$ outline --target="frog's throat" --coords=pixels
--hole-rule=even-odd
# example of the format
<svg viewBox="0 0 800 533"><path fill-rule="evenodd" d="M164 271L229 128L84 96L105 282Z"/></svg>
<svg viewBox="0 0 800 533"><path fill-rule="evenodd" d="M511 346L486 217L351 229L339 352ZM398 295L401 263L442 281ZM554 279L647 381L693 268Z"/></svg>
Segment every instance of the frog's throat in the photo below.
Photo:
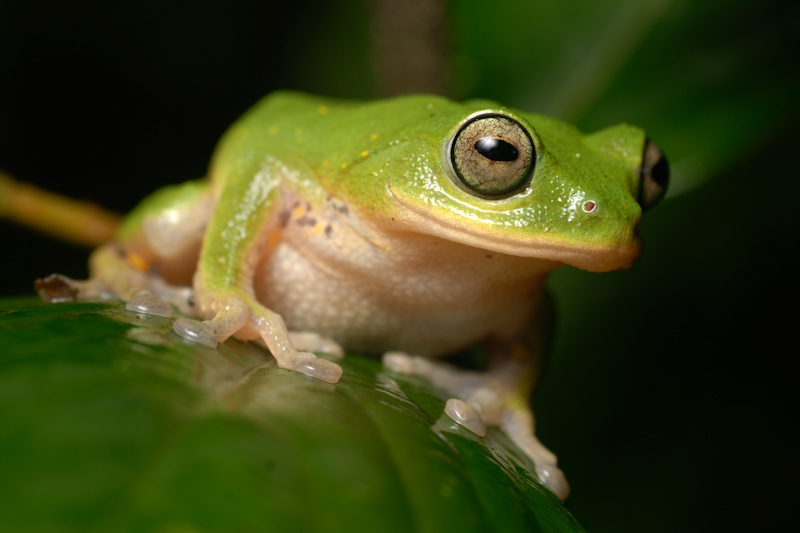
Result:
<svg viewBox="0 0 800 533"><path fill-rule="evenodd" d="M404 208L402 213L395 217L396 221L404 223L419 233L424 233L476 248L519 257L529 257L551 262L570 265L587 271L600 272L630 268L641 253L641 245L633 230L631 238L619 243L605 245L573 241L551 233L498 238L497 234L464 227L451 222L447 219L434 216L417 206L404 201L400 196L393 196Z"/></svg>

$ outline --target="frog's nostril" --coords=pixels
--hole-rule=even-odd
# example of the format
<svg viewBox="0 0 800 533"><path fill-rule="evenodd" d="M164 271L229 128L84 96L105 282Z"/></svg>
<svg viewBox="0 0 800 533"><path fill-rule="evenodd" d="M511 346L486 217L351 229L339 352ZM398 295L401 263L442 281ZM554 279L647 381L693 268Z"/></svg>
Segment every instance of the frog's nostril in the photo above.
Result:
<svg viewBox="0 0 800 533"><path fill-rule="evenodd" d="M584 212L589 213L590 213L596 210L597 206L598 205L596 201L592 200L588 200L583 204L582 208Z"/></svg>

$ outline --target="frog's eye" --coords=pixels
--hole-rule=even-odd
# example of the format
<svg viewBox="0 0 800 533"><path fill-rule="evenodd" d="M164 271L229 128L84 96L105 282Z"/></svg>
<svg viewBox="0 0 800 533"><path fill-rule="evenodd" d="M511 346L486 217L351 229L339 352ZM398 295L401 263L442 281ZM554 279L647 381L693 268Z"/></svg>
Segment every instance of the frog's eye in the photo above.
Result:
<svg viewBox="0 0 800 533"><path fill-rule="evenodd" d="M669 166L666 158L656 143L653 142L648 139L645 146L642 165L640 173L640 185L638 202L644 212L657 204L665 195L669 179Z"/></svg>
<svg viewBox="0 0 800 533"><path fill-rule="evenodd" d="M532 140L526 129L513 119L500 115L482 115L464 125L456 134L451 142L451 162L456 175L460 181L467 189L485 197L506 197L518 191L527 184L531 177L536 155Z"/></svg>

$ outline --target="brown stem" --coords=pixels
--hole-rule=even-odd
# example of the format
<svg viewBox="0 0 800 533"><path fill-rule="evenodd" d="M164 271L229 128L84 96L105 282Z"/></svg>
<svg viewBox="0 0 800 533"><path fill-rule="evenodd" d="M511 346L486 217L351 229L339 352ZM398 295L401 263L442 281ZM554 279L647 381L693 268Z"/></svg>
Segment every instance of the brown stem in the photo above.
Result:
<svg viewBox="0 0 800 533"><path fill-rule="evenodd" d="M43 190L31 185L18 182L8 175L0 171L0 218L6 218L10 220L64 240L88 247L94 247L113 239L121 219L120 215L106 210L90 202L75 200Z"/></svg>

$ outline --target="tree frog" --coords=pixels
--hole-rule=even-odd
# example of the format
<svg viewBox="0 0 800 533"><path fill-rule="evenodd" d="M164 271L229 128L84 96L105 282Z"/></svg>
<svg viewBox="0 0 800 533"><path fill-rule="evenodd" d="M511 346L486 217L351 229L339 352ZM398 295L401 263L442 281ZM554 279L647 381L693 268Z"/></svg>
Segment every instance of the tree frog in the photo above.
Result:
<svg viewBox="0 0 800 533"><path fill-rule="evenodd" d="M549 306L544 287L545 274L564 263L595 272L629 267L641 252L637 229L642 212L663 197L669 176L666 159L640 128L622 124L586 136L568 124L544 116L513 110L486 99L458 103L436 96L417 95L370 102L341 101L281 91L265 97L227 131L213 155L207 179L159 190L128 215L115 242L100 247L91 255L89 281L52 277L37 284L44 299L89 298L110 294L126 301L129 309L170 316L173 305L194 318L176 318L173 329L184 338L212 346L230 337L256 340L268 348L279 366L335 384L343 372L339 365L312 352L341 356L343 349L384 354L384 364L393 371L423 375L453 396L444 409L452 419L481 436L489 425L499 426L533 459L538 477L562 500L570 490L553 454L536 439L530 397L541 374L549 340ZM432 360L478 343L485 344L490 364L485 372L459 370Z"/></svg>

